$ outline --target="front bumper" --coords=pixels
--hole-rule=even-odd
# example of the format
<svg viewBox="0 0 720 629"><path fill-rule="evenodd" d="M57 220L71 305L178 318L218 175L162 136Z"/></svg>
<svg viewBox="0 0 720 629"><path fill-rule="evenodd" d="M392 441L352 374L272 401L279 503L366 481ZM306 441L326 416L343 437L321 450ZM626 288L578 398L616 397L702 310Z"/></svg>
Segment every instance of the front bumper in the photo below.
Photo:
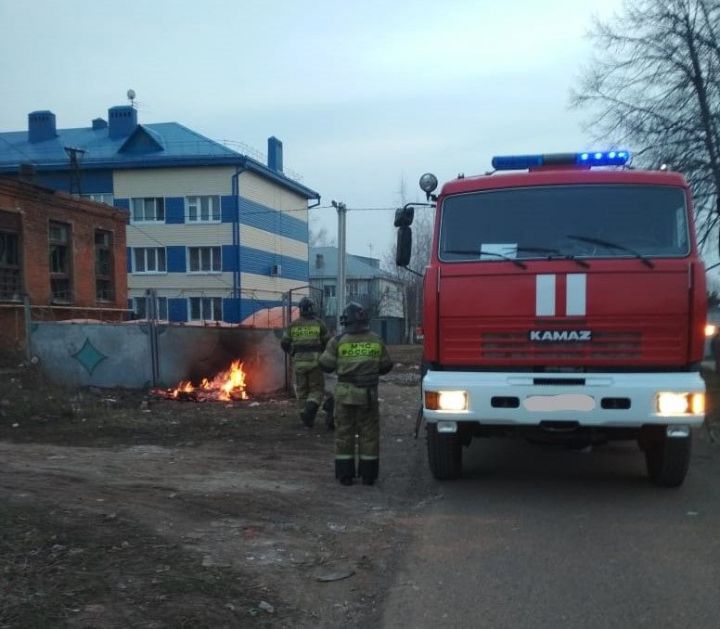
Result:
<svg viewBox="0 0 720 629"><path fill-rule="evenodd" d="M705 393L705 383L697 372L656 373L541 373L428 371L422 381L423 399L426 391L467 391L468 406L466 411L444 411L423 409L425 420L431 423L442 421L459 422L472 422L488 425L537 426L544 422L577 422L578 426L597 427L623 427L630 428L650 424L695 426L703 424L704 414L661 415L657 409L656 397L659 392Z"/></svg>

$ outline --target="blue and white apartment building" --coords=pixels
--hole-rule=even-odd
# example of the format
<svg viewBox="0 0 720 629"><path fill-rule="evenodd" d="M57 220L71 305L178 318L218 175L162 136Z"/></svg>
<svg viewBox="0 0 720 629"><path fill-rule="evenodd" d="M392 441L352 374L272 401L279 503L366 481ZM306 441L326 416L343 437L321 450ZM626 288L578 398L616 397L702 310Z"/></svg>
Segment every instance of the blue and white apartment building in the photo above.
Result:
<svg viewBox="0 0 720 629"><path fill-rule="evenodd" d="M283 174L283 144L275 137L269 138L267 164L232 150L177 123L138 124L138 110L131 106L110 107L107 121L99 117L85 128L57 129L55 115L48 110L29 113L27 130L0 133L0 175L21 176L41 185L86 196L128 210L127 259L129 307L141 318L144 314L146 289L157 289L159 318L181 322L222 321L240 323L258 311L282 304L282 294L308 286L308 209L319 203L320 194ZM303 290L292 292L298 300Z"/></svg>

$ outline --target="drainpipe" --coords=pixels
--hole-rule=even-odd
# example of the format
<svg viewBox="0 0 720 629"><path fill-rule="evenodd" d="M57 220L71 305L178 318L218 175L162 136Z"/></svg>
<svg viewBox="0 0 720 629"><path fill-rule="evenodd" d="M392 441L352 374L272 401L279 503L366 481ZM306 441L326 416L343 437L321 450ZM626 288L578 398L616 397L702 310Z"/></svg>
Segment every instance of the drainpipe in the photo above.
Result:
<svg viewBox="0 0 720 629"><path fill-rule="evenodd" d="M234 200L232 229L233 235L233 243L235 258L235 269L233 273L233 299L239 300L240 296L240 259L239 200L239 177L245 169L245 163L241 166L236 166L236 171L232 176L232 195ZM240 315L239 303L238 305L238 318Z"/></svg>

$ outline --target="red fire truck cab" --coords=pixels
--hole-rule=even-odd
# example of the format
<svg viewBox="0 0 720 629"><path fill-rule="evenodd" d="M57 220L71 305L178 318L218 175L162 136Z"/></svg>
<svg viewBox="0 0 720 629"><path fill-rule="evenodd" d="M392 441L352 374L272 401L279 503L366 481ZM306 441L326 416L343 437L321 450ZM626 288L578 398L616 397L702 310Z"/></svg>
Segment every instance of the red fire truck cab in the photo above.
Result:
<svg viewBox="0 0 720 629"><path fill-rule="evenodd" d="M626 164L630 155L624 151L605 152L495 157L491 174L453 179L434 196L437 181L430 173L421 177L421 186L437 207L431 257L424 276L422 412L426 422L429 464L436 479L454 479L462 474L462 450L474 437L517 436L581 447L622 439L636 440L645 454L649 478L660 486L681 486L690 462L691 429L704 421L705 386L700 374L706 318L705 270L697 252L690 190L684 178L675 172L631 170ZM397 210L398 264L407 265L410 257L412 206Z"/></svg>

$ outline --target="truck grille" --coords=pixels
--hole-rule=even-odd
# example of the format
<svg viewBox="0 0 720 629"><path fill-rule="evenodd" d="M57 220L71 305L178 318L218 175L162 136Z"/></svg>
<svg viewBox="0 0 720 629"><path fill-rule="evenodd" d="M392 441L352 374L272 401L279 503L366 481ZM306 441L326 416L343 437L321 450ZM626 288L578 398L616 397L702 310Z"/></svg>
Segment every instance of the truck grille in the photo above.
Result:
<svg viewBox="0 0 720 629"><path fill-rule="evenodd" d="M550 342L536 343L528 342L527 332L490 332L483 335L481 341L481 351L484 359L570 359L580 361L598 359L632 359L641 357L642 341L642 332L614 332L594 332L592 341L571 343L565 342L554 343Z"/></svg>

